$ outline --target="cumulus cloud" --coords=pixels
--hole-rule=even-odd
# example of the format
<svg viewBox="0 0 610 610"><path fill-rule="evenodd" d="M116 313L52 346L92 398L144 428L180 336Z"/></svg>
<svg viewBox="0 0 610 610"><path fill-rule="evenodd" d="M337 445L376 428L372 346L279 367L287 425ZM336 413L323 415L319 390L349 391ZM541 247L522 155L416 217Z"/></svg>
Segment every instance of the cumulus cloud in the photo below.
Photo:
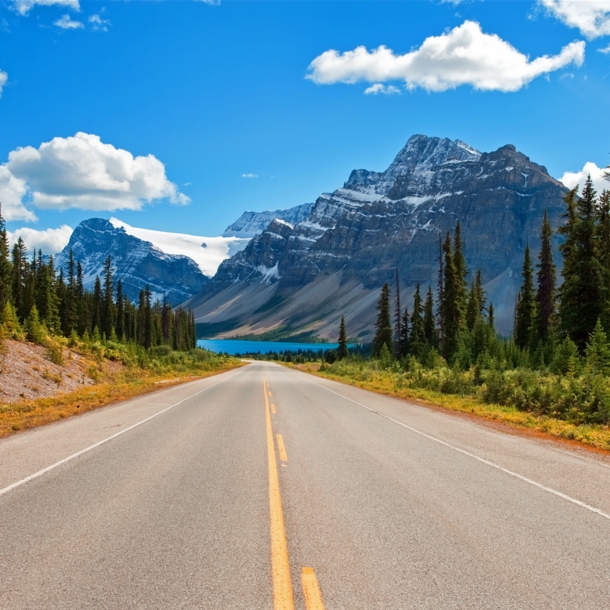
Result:
<svg viewBox="0 0 610 610"><path fill-rule="evenodd" d="M145 203L165 199L176 205L187 205L191 199L178 191L178 187L167 179L164 165L153 155L134 157L130 152L102 142L99 136L79 132L75 136L66 138L57 137L43 144L37 149L30 146L16 149L10 153L8 162L3 166L12 176L26 185L28 197L33 206L43 209L61 209L76 208L84 210L111 211L124 209L139 210Z"/></svg>
<svg viewBox="0 0 610 610"><path fill-rule="evenodd" d="M7 81L8 77L7 73L1 70L0 71L0 96L1 98L2 90Z"/></svg>
<svg viewBox="0 0 610 610"><path fill-rule="evenodd" d="M594 162L586 162L583 169L577 172L565 172L560 181L567 187L571 189L579 185L580 190L583 188L587 178L590 175L596 190L599 194L603 190L610 190L610 184L604 176L607 169L598 167Z"/></svg>
<svg viewBox="0 0 610 610"><path fill-rule="evenodd" d="M72 20L69 14L64 14L61 18L53 22L54 25L63 29L67 30L84 28L83 22Z"/></svg>
<svg viewBox="0 0 610 610"><path fill-rule="evenodd" d="M394 86L390 85L386 86L381 83L376 83L364 90L364 94L371 95L377 95L382 94L387 95L398 94L402 93L400 89Z"/></svg>
<svg viewBox="0 0 610 610"><path fill-rule="evenodd" d="M68 243L73 229L67 225L63 225L55 229L37 230L25 227L17 229L12 232L7 232L9 240L11 244L15 243L20 236L25 243L29 252L41 250L43 254L49 255L59 253Z"/></svg>
<svg viewBox="0 0 610 610"><path fill-rule="evenodd" d="M22 202L27 193L27 188L25 182L12 175L5 165L0 165L0 197L1 213L5 220L10 221L20 220L27 221L35 221L37 216L24 206Z"/></svg>
<svg viewBox="0 0 610 610"><path fill-rule="evenodd" d="M107 32L108 28L111 24L110 20L102 18L99 14L95 14L89 17L88 22L90 23L93 30L97 30Z"/></svg>
<svg viewBox="0 0 610 610"><path fill-rule="evenodd" d="M49 6L56 5L68 7L78 11L80 10L79 0L13 0L13 7L20 15L27 15L31 9L37 5L42 6Z"/></svg>
<svg viewBox="0 0 610 610"><path fill-rule="evenodd" d="M461 25L444 34L427 38L419 48L403 55L397 55L385 45L369 52L364 46L340 54L337 50L328 50L313 60L309 66L307 77L318 84L351 83L363 81L377 84L392 80L404 80L408 89L422 88L428 91L443 91L467 84L479 90L517 91L535 78L572 64L579 66L584 62L585 43L581 41L572 42L563 48L558 56L542 56L532 60L496 35L484 34L478 22L466 21Z"/></svg>
<svg viewBox="0 0 610 610"><path fill-rule="evenodd" d="M256 174L252 173L245 173L241 175L242 178L246 178L253 179L260 177Z"/></svg>
<svg viewBox="0 0 610 610"><path fill-rule="evenodd" d="M610 43L609 45L603 48L598 49L598 51L604 54L610 54Z"/></svg>
<svg viewBox="0 0 610 610"><path fill-rule="evenodd" d="M538 0L540 5L545 8L548 12L560 20L565 24L571 27L579 29L583 35L591 39L602 36L610 35L610 0Z"/></svg>

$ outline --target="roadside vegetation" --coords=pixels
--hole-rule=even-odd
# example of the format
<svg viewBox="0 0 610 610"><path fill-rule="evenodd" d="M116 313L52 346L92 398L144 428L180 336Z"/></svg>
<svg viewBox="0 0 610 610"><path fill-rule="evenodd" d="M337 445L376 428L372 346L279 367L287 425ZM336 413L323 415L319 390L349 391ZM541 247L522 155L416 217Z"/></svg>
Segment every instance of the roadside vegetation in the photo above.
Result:
<svg viewBox="0 0 610 610"><path fill-rule="evenodd" d="M239 360L197 348L193 313L180 308L172 309L166 301L153 303L148 286L140 292L138 303L133 303L124 295L120 279L115 286L111 258L107 259L101 278L96 278L93 293L84 289L82 267L71 254L66 272L54 268L53 257L45 258L40 251L28 260L26 246L20 238L10 251L4 222L0 214L0 436L62 418L144 393L171 384L209 375L240 366ZM15 354L24 352L16 349L15 342L32 345L27 357L27 378L40 378L40 383L20 388L26 381L16 377ZM48 391L51 379L56 386L52 392Z"/></svg>

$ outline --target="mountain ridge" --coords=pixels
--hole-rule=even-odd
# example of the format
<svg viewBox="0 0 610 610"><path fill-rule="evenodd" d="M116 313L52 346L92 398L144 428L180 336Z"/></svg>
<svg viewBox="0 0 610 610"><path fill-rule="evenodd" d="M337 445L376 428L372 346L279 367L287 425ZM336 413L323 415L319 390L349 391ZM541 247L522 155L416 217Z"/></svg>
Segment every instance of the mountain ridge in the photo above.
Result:
<svg viewBox="0 0 610 610"><path fill-rule="evenodd" d="M306 332L324 338L333 338L341 315L345 315L350 334L370 339L377 290L399 270L405 296L411 297L416 284L436 286L440 239L460 221L470 271L481 268L486 289L495 306L498 329L505 334L510 332L524 249L527 242L535 253L543 210L547 207L553 227L559 226L564 207L562 196L568 189L510 144L490 153L480 152L461 141L417 135L412 136L385 171L354 170L342 187L319 196L306 219L292 225L275 220L242 251L224 262L201 293L189 301L203 330L221 324L224 336L284 330L292 334Z"/></svg>

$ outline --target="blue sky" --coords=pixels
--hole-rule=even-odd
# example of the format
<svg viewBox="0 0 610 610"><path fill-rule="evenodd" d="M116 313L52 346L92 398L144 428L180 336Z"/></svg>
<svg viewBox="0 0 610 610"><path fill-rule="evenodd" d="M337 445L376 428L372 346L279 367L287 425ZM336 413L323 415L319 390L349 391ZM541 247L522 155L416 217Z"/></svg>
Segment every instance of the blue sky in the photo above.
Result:
<svg viewBox="0 0 610 610"><path fill-rule="evenodd" d="M283 208L314 200L321 193L341 186L353 168L384 170L412 133L459 138L484 152L511 143L559 179L566 172L580 172L587 161L601 168L610 163L610 53L600 52L610 47L610 0L567 0L438 2L434 1L221 1L220 5L197 1L151 1L5 0L0 6L0 196L11 232L25 226L37 231L76 226L84 218L115 216L134 226L215 236L244 211ZM431 47L450 53L466 43L468 65L431 56ZM70 233L64 228L62 233L28 234L31 240L51 249Z"/></svg>

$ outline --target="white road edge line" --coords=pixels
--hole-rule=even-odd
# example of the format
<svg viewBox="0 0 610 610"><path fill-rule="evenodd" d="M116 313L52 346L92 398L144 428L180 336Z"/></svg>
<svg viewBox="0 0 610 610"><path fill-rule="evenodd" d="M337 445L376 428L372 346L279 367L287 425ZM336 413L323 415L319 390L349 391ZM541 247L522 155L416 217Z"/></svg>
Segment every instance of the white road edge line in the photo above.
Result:
<svg viewBox="0 0 610 610"><path fill-rule="evenodd" d="M62 459L55 463L1 489L0 490L0 496L5 494L24 484L29 482L70 461L138 427L190 399L222 383L235 376L237 373L234 374L185 398L125 429L112 435Z"/></svg>
<svg viewBox="0 0 610 610"><path fill-rule="evenodd" d="M391 421L421 436L440 444L498 470L563 499L598 515L610 520L610 515L597 508L587 504L575 498L537 482L488 460L469 452L414 428L389 416L326 387L320 384L312 382L315 385L345 399L367 410Z"/></svg>

